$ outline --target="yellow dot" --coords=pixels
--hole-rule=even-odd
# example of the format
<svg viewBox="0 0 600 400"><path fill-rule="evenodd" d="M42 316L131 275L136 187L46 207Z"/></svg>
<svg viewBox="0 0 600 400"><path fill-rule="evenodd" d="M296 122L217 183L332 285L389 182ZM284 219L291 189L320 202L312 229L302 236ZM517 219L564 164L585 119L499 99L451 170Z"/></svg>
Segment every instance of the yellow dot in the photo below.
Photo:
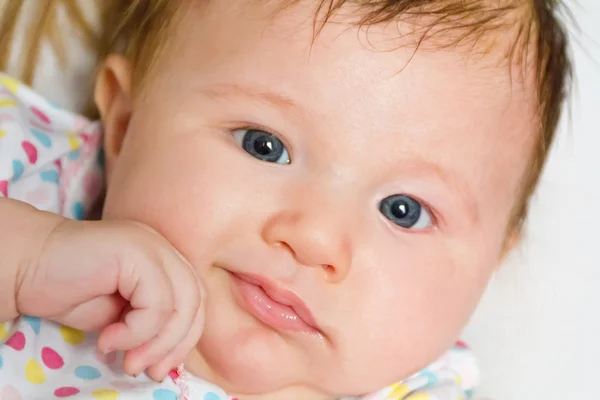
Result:
<svg viewBox="0 0 600 400"><path fill-rule="evenodd" d="M422 393L417 393L415 394L410 396L407 400L430 400L430 396L428 394Z"/></svg>
<svg viewBox="0 0 600 400"><path fill-rule="evenodd" d="M95 399L100 400L115 400L118 398L119 394L117 391L108 389L102 389L92 392L92 395Z"/></svg>
<svg viewBox="0 0 600 400"><path fill-rule="evenodd" d="M68 140L70 147L70 151L74 151L78 149L80 146L80 141L77 137L72 134L69 134L68 136Z"/></svg>
<svg viewBox="0 0 600 400"><path fill-rule="evenodd" d="M1 76L0 79L0 84L4 85L5 87L13 93L16 94L17 91L20 84L19 82L11 78L5 76Z"/></svg>
<svg viewBox="0 0 600 400"><path fill-rule="evenodd" d="M61 326L60 333L63 339L68 343L74 345L78 345L82 343L84 339L84 333L79 330L65 326Z"/></svg>
<svg viewBox="0 0 600 400"><path fill-rule="evenodd" d="M25 373L26 379L30 382L34 384L42 384L46 381L46 377L44 372L39 364L36 360L29 360L25 366Z"/></svg>
<svg viewBox="0 0 600 400"><path fill-rule="evenodd" d="M401 400L402 399L411 391L409 387L407 385L401 384L402 385L395 386L393 392L388 395L388 398L393 399Z"/></svg>
<svg viewBox="0 0 600 400"><path fill-rule="evenodd" d="M0 108L5 107L16 107L17 105L18 104L14 101L6 99L0 99Z"/></svg>
<svg viewBox="0 0 600 400"><path fill-rule="evenodd" d="M0 138L2 138L6 136L6 130L2 129L0 129Z"/></svg>

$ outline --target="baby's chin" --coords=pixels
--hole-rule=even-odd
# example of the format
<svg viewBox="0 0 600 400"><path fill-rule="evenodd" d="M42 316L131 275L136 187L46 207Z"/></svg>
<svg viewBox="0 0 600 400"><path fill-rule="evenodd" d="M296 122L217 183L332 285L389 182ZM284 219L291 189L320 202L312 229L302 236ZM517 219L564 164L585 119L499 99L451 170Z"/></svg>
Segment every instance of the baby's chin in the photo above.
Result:
<svg viewBox="0 0 600 400"><path fill-rule="evenodd" d="M294 387L308 387L306 380L307 376L306 368L302 366L302 357L298 357L285 339L273 332L260 327L244 326L239 326L234 329L206 324L212 327L205 330L202 338L196 347L195 353L190 356L186 363L186 369L195 375L210 381L224 389L228 394L242 396L263 395L269 393L274 393Z"/></svg>
<svg viewBox="0 0 600 400"><path fill-rule="evenodd" d="M207 330L186 363L186 369L193 374L217 385L230 395L240 399L283 400L294 399L311 400L332 399L348 396L356 396L381 389L395 380L381 375L367 377L358 370L345 370L331 359L328 365L311 365L311 360L280 335L263 327L246 326L233 329L213 329ZM355 379L358 375L365 379Z"/></svg>

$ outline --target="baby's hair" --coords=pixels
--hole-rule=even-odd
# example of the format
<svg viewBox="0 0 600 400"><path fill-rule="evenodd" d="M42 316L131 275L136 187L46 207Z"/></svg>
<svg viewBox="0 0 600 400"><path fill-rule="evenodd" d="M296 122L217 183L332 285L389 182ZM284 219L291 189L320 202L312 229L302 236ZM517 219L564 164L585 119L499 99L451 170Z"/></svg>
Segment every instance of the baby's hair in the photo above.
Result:
<svg viewBox="0 0 600 400"><path fill-rule="evenodd" d="M518 233L527 214L528 201L536 186L555 135L564 100L568 91L571 74L566 32L558 17L562 4L559 0L316 0L315 34L345 6L353 7L357 17L357 24L363 27L400 21L411 22L417 35L417 47L426 43L441 48L465 44L474 46L479 42L492 37L502 38L503 33L511 32L511 44L507 54L509 61L522 60L524 65L533 61L535 67L540 127L539 136L521 187L520 199L507 226L509 233ZM57 15L61 10L86 44L95 51L99 61L112 52L121 53L131 61L134 69L134 91L151 69L156 55L168 40L171 24L176 22L178 8L195 0L95 0L101 26L96 30L86 17L78 0L0 0L1 11L0 24L0 70L7 70L10 53L14 48L14 36L19 17L28 12L34 16L26 33L20 64L21 79L28 83L32 83L42 42L46 39L52 45L60 61L65 61L67 47L63 44ZM281 0L282 10L302 0ZM87 114L93 118L96 112L92 109Z"/></svg>

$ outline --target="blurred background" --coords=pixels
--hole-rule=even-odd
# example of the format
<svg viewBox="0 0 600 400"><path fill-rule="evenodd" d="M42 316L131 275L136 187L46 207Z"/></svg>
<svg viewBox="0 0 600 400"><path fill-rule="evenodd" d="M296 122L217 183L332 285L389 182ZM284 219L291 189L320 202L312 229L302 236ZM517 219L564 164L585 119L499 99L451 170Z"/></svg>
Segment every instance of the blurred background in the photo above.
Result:
<svg viewBox="0 0 600 400"><path fill-rule="evenodd" d="M496 400L526 400L600 399L600 283L600 4L598 0L565 0L579 28L569 22L575 77L572 98L562 123L559 137L533 203L522 247L514 253L496 275L464 335L480 357L484 383L478 394Z"/></svg>

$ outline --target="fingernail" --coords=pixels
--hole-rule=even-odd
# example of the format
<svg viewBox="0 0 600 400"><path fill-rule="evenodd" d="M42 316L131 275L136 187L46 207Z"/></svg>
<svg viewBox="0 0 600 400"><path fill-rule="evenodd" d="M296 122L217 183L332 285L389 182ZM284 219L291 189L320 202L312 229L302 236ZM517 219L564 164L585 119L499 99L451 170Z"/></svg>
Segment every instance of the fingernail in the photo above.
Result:
<svg viewBox="0 0 600 400"><path fill-rule="evenodd" d="M102 354L106 356L107 355L113 352L115 350L111 348L107 348L102 351Z"/></svg>

